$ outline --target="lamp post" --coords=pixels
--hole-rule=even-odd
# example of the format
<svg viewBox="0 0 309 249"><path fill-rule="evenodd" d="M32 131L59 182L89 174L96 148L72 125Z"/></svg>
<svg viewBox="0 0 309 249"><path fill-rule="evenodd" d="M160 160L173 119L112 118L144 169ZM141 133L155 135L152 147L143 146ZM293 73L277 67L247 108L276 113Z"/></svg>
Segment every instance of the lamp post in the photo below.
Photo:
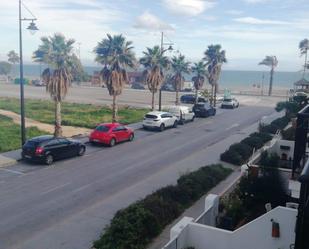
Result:
<svg viewBox="0 0 309 249"><path fill-rule="evenodd" d="M173 50L173 46L172 48L173 43L164 43L164 34L165 33L161 32L161 41L160 48L161 54L162 56L164 52L168 50L171 51ZM159 95L159 111L161 111L162 107L162 90L160 86ZM168 49L164 50L164 45L169 45Z"/></svg>
<svg viewBox="0 0 309 249"><path fill-rule="evenodd" d="M32 34L34 34L38 29L33 21L37 20L30 11L29 9L24 6L33 17L34 18L22 18L22 14L21 10L22 6L22 2L23 1L19 0L19 40L20 60L20 77L19 81L20 87L20 97L21 125L21 142L22 146L24 144L26 140L25 119L24 97L24 89L23 68L23 61L22 40L22 21L31 21L31 22L27 28L30 32Z"/></svg>

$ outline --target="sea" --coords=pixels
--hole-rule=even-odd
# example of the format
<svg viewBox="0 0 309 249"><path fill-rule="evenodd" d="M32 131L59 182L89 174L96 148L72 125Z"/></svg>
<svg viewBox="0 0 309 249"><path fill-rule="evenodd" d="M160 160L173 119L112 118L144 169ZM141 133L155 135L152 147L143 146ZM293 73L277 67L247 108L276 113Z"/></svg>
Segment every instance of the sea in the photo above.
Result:
<svg viewBox="0 0 309 249"><path fill-rule="evenodd" d="M270 74L269 71L241 71L223 70L219 81L221 89L223 88L227 88L242 87L246 88L250 87L258 87L267 86L269 82L269 78ZM288 89L293 88L293 83L301 79L302 77L302 71L294 72L285 72L275 71L273 84L274 88L284 88ZM40 73L46 67L42 66L33 64L29 65L25 64L24 67L24 73L25 77L34 78L39 78ZM93 66L85 66L84 69L88 74L92 75L94 71L98 71L102 68ZM192 75L185 75L186 81L191 81ZM17 76L19 73L19 69L17 64L14 72ZM307 80L309 78L309 74L307 72L306 76Z"/></svg>

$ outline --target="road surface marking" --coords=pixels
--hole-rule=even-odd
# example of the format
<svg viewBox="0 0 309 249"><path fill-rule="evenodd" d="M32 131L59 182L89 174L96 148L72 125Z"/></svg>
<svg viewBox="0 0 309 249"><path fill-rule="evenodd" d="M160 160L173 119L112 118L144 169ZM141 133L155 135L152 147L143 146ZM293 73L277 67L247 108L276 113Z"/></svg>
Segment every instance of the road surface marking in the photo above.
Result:
<svg viewBox="0 0 309 249"><path fill-rule="evenodd" d="M75 193L79 192L91 186L93 183L88 183L90 184L87 184L81 187L76 189L73 191L71 192Z"/></svg>
<svg viewBox="0 0 309 249"><path fill-rule="evenodd" d="M61 188L70 184L72 183L70 182L67 183L56 187L55 187L41 193L42 195L52 192Z"/></svg>
<svg viewBox="0 0 309 249"><path fill-rule="evenodd" d="M2 168L0 168L0 170L8 172L17 174L21 175L25 175L25 173L18 171L8 169Z"/></svg>
<svg viewBox="0 0 309 249"><path fill-rule="evenodd" d="M239 125L240 124L236 123L234 124L229 127L228 127L225 129L226 131L239 126Z"/></svg>

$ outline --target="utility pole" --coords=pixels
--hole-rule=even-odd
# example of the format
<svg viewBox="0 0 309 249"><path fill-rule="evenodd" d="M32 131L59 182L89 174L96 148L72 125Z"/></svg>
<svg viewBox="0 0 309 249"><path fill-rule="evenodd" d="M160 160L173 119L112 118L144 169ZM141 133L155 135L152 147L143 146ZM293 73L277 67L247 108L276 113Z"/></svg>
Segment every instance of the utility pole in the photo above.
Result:
<svg viewBox="0 0 309 249"><path fill-rule="evenodd" d="M161 87L160 85L159 94L159 111L161 111L162 107L162 92ZM163 32L161 32L161 40L160 47L161 57L163 54Z"/></svg>

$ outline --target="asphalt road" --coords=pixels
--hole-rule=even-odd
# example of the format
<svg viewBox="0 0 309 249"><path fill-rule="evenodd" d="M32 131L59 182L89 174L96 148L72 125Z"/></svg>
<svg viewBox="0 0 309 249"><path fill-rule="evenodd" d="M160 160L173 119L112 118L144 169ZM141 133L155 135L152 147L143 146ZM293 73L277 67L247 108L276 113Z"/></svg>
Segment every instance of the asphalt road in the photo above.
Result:
<svg viewBox="0 0 309 249"><path fill-rule="evenodd" d="M136 130L136 139L132 142L120 144L112 148L89 146L85 156L57 162L52 167L22 163L0 170L0 249L89 249L92 241L98 237L103 228L109 221L115 212L158 188L175 182L181 172L196 169L204 165L217 161L220 153L226 149L230 144L243 138L250 127L254 126L261 117L273 113L273 107L258 107L242 106L238 109L230 110L218 110L218 116L202 119L198 119L192 123L162 132Z"/></svg>
<svg viewBox="0 0 309 249"><path fill-rule="evenodd" d="M103 104L107 105L111 105L112 101L112 97L108 93L107 88L95 87L90 87L84 86L80 87L75 85L69 89L69 93L66 97L65 101L71 102L82 103L86 103L102 105ZM123 92L117 99L119 105L126 105L138 107L145 107L150 108L151 100L151 94L149 90L144 90L124 89ZM237 97L241 104L256 106L271 106L283 98L281 97L255 96L245 96L239 95ZM45 87L25 86L25 98L40 99L50 99L49 93L46 93ZM19 85L9 84L0 84L0 97L14 97L19 98ZM162 106L174 105L175 101L175 92L170 92L162 91ZM158 95L157 93L155 103L158 103ZM186 93L180 93L180 97L183 94L188 94Z"/></svg>

